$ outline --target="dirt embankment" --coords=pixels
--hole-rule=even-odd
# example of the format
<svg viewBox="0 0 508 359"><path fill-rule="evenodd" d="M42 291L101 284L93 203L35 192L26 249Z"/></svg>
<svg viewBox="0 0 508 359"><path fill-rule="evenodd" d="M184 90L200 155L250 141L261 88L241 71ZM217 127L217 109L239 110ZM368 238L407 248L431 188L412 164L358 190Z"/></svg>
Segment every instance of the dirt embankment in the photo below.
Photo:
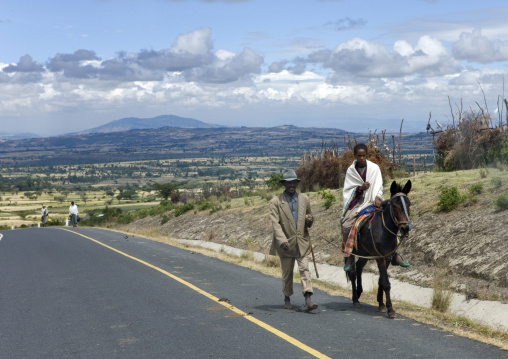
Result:
<svg viewBox="0 0 508 359"><path fill-rule="evenodd" d="M413 216L414 226L407 240L403 242L399 251L411 264L411 268L390 267L389 271L390 275L404 281L431 288L436 268L445 268L452 279L457 291L464 293L470 298L490 299L508 303L508 212L498 212L491 206L466 207L447 213L430 213ZM128 225L126 229L139 233L149 229L165 236L181 239L191 239L211 241L239 248L262 252L266 251L271 242L272 230L269 214L269 203L258 196L254 203L245 203L241 200L231 202L231 208L210 214L210 211L192 211L178 217L172 218L161 226L161 217L150 217L138 220ZM317 261L334 265L342 265L343 261L338 245L339 224L341 205L339 201L327 210L322 206L323 202L319 195L311 192L310 197L316 221L311 230ZM375 263L371 262L366 270L376 271Z"/></svg>

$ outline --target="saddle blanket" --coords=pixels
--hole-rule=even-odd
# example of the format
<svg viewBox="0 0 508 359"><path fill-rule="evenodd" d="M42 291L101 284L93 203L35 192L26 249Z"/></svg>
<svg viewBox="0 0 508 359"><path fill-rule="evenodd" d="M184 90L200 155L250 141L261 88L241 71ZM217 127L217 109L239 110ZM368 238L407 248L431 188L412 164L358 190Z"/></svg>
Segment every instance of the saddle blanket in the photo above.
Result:
<svg viewBox="0 0 508 359"><path fill-rule="evenodd" d="M375 209L373 205L370 205L363 210L359 213L355 222L351 229L347 239L346 243L342 242L342 249L344 253L344 257L348 257L353 251L353 247L357 250L357 241L359 234L360 230L365 223L373 216Z"/></svg>

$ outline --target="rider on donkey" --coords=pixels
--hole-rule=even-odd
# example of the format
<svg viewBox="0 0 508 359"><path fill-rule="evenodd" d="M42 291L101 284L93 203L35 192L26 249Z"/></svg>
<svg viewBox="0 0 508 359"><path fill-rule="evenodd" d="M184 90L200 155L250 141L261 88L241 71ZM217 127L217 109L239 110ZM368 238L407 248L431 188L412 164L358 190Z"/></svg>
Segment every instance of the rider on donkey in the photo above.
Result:
<svg viewBox="0 0 508 359"><path fill-rule="evenodd" d="M379 208L383 199L383 182L380 167L376 164L366 159L368 149L365 144L361 143L354 147L354 152L355 160L347 171L343 191L343 200L344 206L341 221L343 248L345 260L344 271L351 271L353 263L353 255L351 257L352 245L347 245L348 238L355 226L355 223L362 212L372 206ZM399 254L394 253L392 260L392 265L398 265L404 267L409 267L409 263L403 261Z"/></svg>

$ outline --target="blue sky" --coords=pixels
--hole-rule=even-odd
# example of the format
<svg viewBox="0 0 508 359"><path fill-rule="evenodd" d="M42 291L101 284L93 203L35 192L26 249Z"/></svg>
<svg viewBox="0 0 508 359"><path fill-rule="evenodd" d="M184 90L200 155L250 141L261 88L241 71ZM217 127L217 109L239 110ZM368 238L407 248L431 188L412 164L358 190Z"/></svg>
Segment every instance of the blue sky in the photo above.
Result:
<svg viewBox="0 0 508 359"><path fill-rule="evenodd" d="M508 7L505 0L476 2L448 0L353 1L347 0L237 1L103 0L57 1L19 0L0 3L0 132L31 132L46 136L88 129L124 117L149 117L170 114L228 126L274 126L288 124L305 127L332 127L354 132L365 132L369 129L397 131L403 118L405 131L424 131L430 115L442 124L450 119L449 97L455 112L463 104L464 112L480 111L476 102L498 119L497 104L503 93L503 79L508 80ZM482 88L488 101L485 107Z"/></svg>

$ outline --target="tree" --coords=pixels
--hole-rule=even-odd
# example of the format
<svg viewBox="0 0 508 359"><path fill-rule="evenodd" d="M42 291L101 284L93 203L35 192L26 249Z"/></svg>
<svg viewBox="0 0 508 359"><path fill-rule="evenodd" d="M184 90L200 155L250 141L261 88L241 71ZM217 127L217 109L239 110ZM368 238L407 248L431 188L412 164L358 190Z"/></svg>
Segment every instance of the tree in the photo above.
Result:
<svg viewBox="0 0 508 359"><path fill-rule="evenodd" d="M65 196L61 195L59 196L54 196L54 200L59 201L57 202L63 203L65 199Z"/></svg>
<svg viewBox="0 0 508 359"><path fill-rule="evenodd" d="M283 174L281 173L277 174L275 173L271 173L269 179L265 181L266 184L270 190L276 190L283 187L282 183L280 181L282 180L283 176Z"/></svg>
<svg viewBox="0 0 508 359"><path fill-rule="evenodd" d="M87 193L84 191L79 194L80 196L80 198L84 203L86 206L87 198Z"/></svg>
<svg viewBox="0 0 508 359"><path fill-rule="evenodd" d="M168 198L173 197L172 195L176 194L178 191L179 184L178 184L174 182L170 182L163 184L157 183L153 183L152 188L156 191L157 195L157 196L161 197L165 200L168 200Z"/></svg>
<svg viewBox="0 0 508 359"><path fill-rule="evenodd" d="M123 199L127 200L131 200L137 198L138 195L135 189L130 189L126 190L120 189L120 192L116 197L119 201Z"/></svg>

